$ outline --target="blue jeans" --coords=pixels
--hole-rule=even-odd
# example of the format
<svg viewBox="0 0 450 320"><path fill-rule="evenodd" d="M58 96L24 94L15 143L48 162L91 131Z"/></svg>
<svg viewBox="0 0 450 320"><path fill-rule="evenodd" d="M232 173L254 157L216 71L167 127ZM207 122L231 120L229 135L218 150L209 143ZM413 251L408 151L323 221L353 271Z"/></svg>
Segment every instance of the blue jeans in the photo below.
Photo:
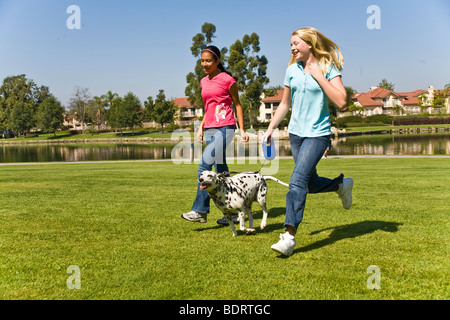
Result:
<svg viewBox="0 0 450 320"><path fill-rule="evenodd" d="M290 179L289 190L286 196L286 214L284 226L290 225L294 227L296 232L303 217L307 193L320 193L337 191L343 179L343 174L334 179L330 179L318 176L316 167L323 155L328 145L330 139L330 135L312 138L308 137L301 137L291 134L289 136L292 154L295 162L295 167Z"/></svg>
<svg viewBox="0 0 450 320"><path fill-rule="evenodd" d="M235 126L224 126L226 127L204 129L204 137L207 145L204 151L199 165L197 179L202 172L208 170L208 171L212 170L213 165L217 173L221 173L229 170L226 161L226 148L232 141L234 137ZM210 207L210 198L208 192L205 190L200 190L200 184L198 184L196 197L191 210L200 213L209 213Z"/></svg>

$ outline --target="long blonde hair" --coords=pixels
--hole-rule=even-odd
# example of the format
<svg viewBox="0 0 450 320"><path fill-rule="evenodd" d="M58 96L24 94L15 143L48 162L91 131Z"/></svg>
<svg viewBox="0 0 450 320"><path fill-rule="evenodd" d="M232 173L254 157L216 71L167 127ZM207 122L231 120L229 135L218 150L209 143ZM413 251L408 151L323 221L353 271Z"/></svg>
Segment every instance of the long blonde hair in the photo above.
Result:
<svg viewBox="0 0 450 320"><path fill-rule="evenodd" d="M338 46L332 41L316 29L312 27L304 27L306 28L301 28L293 32L292 36L297 36L307 43L312 47L311 50L314 55L319 61L324 74L328 72L330 67L333 65L339 70L342 70L343 66L343 57L341 52ZM289 65L296 63L295 57L292 53Z"/></svg>

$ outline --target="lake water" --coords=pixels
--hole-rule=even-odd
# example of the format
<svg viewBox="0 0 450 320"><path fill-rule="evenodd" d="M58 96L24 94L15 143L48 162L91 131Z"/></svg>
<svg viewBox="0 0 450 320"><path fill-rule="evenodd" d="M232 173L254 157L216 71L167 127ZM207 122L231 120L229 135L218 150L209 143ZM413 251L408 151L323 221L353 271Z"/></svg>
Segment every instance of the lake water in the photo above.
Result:
<svg viewBox="0 0 450 320"><path fill-rule="evenodd" d="M179 157L183 156L180 145L169 144L128 143L120 144L62 144L0 144L0 163L21 162L81 161L125 160L172 159L172 153ZM438 133L434 134L413 134L391 135L371 135L340 137L332 141L332 150L328 155L450 155L450 133ZM281 140L279 144L279 156L291 156L289 141ZM246 145L245 157L255 155L256 147ZM235 155L242 155L243 150L238 151L239 144L235 145ZM201 150L197 150L196 155L201 154Z"/></svg>

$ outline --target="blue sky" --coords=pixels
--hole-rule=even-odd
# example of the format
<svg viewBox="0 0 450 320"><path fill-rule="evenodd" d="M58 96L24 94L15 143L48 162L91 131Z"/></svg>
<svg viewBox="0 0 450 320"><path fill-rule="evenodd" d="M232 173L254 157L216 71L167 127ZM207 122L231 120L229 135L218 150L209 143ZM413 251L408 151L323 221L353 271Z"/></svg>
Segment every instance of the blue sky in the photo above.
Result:
<svg viewBox="0 0 450 320"><path fill-rule="evenodd" d="M204 22L213 23L217 29L215 43L218 47L230 46L234 41L255 31L260 37L261 51L268 59L269 85L281 85L290 55L290 36L293 31L304 26L316 27L340 46L344 56L343 83L361 92L365 92L385 78L395 84L395 90L401 92L427 88L430 84L439 89L450 82L450 0L350 0L334 1L236 0L218 1L176 0L123 1L110 0L0 0L0 78L24 73L39 85L49 86L50 90L63 104L67 104L76 86L87 87L92 96L101 95L110 90L122 96L131 90L143 101L149 96L155 97L160 89L164 89L167 97L172 98L184 96L187 74L194 69L195 60L190 51L193 36L199 33ZM70 5L79 5L81 12L81 30L69 30L65 24L70 15L66 11ZM368 29L366 23L371 14L366 11L371 4L380 7L381 29Z"/></svg>

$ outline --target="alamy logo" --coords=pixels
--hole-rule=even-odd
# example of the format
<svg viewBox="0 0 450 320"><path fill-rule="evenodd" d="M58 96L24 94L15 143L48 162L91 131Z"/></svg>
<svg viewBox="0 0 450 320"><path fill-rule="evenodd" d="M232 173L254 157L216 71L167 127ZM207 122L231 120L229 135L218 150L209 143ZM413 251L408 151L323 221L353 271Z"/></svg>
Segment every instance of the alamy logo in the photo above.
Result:
<svg viewBox="0 0 450 320"><path fill-rule="evenodd" d="M66 23L66 25L69 30L77 29L77 30L81 29L81 11L79 6L75 5L71 5L67 8L66 13L68 14L72 14L67 18Z"/></svg>
<svg viewBox="0 0 450 320"><path fill-rule="evenodd" d="M66 284L68 289L72 290L73 289L81 289L81 272L80 267L75 265L72 265L67 268L67 274L71 274L67 279Z"/></svg>
<svg viewBox="0 0 450 320"><path fill-rule="evenodd" d="M370 5L367 9L367 14L371 14L368 18L366 24L367 28L371 30L377 29L381 29L381 10L379 6L375 5Z"/></svg>
<svg viewBox="0 0 450 320"><path fill-rule="evenodd" d="M373 273L367 280L367 288L372 290L374 289L378 290L381 289L381 272L379 267L375 265L372 265L367 268L367 273Z"/></svg>
<svg viewBox="0 0 450 320"><path fill-rule="evenodd" d="M246 143L238 136L227 142L226 155L227 164L243 164L256 165L251 170L258 171L261 167L261 174L266 175L273 175L278 173L279 167L279 131L275 130L272 135L275 146L274 151L276 156L271 160L267 160L264 156L262 141L263 131L258 132L255 130L250 129L246 131L250 140ZM213 148L207 147L203 151L203 143L198 141L194 138L192 143L191 134L185 130L175 130L172 135L171 140L178 144L172 149L171 156L172 162L177 165L182 164L200 163L202 158L209 164L215 163L219 164L223 163L223 143L216 143ZM200 121L194 121L194 132L197 132ZM234 137L234 130L226 133L227 136ZM216 136L215 139L225 141L217 136Z"/></svg>

